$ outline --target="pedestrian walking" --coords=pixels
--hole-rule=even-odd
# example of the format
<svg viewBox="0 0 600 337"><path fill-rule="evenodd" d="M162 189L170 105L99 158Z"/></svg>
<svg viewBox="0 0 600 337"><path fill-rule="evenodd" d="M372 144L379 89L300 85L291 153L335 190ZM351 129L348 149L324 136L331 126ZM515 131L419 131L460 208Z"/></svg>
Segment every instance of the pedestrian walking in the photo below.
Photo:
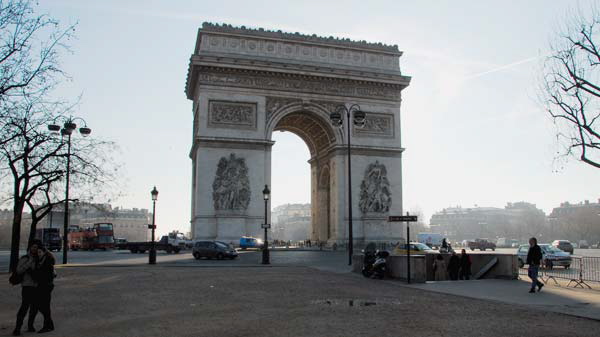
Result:
<svg viewBox="0 0 600 337"><path fill-rule="evenodd" d="M471 260L469 255L467 255L466 250L462 248L461 252L460 261L460 268L459 279L464 280L468 280L470 279L471 271Z"/></svg>
<svg viewBox="0 0 600 337"><path fill-rule="evenodd" d="M529 243L530 247L528 251L527 257L526 264L528 264L528 275L532 281L531 286L530 293L535 293L535 287L538 286L538 293L544 285L538 279L538 273L542 258L543 258L541 248L538 246L536 237L529 238Z"/></svg>
<svg viewBox="0 0 600 337"><path fill-rule="evenodd" d="M36 301L36 305L38 309L42 314L44 318L44 323L42 328L37 333L43 333L55 330L54 329L54 324L51 315L51 294L54 288L55 269L54 271L55 259L53 254L43 247L40 248L39 259L38 265L33 273L35 281L37 282Z"/></svg>
<svg viewBox="0 0 600 337"><path fill-rule="evenodd" d="M458 280L459 270L460 266L460 262L459 258L456 253L456 252L453 251L448 264L448 271L450 278L450 280Z"/></svg>
<svg viewBox="0 0 600 337"><path fill-rule="evenodd" d="M19 259L15 272L21 284L21 305L17 313L17 318L15 328L13 332L13 336L21 336L21 328L28 311L29 309L28 324L27 332L35 332L34 324L35 316L37 312L36 301L37 283L33 276L38 263L41 243L39 240L34 240L29 248L28 253Z"/></svg>
<svg viewBox="0 0 600 337"><path fill-rule="evenodd" d="M441 281L446 280L446 273L447 269L446 264L442 255L441 254L437 254L435 259L433 263L433 269L434 273L435 281Z"/></svg>

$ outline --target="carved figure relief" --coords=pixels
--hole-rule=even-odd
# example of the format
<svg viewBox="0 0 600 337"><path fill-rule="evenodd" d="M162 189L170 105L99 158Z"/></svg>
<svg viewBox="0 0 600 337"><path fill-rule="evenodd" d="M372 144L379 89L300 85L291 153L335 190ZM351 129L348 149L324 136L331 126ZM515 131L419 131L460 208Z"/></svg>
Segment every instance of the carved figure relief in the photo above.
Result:
<svg viewBox="0 0 600 337"><path fill-rule="evenodd" d="M359 207L362 213L384 213L388 212L392 202L390 185L387 176L387 171L385 165L377 161L369 165L366 170L364 179L361 184Z"/></svg>
<svg viewBox="0 0 600 337"><path fill-rule="evenodd" d="M361 136L378 137L394 137L394 119L392 114L367 113L365 120L365 124L364 127L360 128L355 127L354 130L355 135Z"/></svg>
<svg viewBox="0 0 600 337"><path fill-rule="evenodd" d="M244 158L237 158L233 152L228 158L222 157L218 164L215 179L213 183L213 200L215 210L246 210L249 204L251 193L248 174L248 169Z"/></svg>
<svg viewBox="0 0 600 337"><path fill-rule="evenodd" d="M252 129L256 128L256 104L254 103L233 102L219 101L209 101L209 117L208 122L210 127L241 128L247 128Z"/></svg>

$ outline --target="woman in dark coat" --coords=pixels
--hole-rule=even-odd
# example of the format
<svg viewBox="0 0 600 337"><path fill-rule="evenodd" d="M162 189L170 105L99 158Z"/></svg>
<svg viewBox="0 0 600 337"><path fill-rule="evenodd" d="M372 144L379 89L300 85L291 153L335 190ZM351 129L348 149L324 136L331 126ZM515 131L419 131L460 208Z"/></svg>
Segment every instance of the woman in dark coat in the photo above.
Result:
<svg viewBox="0 0 600 337"><path fill-rule="evenodd" d="M16 269L16 273L22 277L21 285L22 287L22 302L17 314L16 326L13 332L13 336L20 336L23 322L28 310L29 310L28 325L28 332L35 332L33 324L34 322L37 309L36 310L37 283L33 276L36 269L41 251L39 248L42 244L38 240L34 240L28 251L28 254L19 259Z"/></svg>
<svg viewBox="0 0 600 337"><path fill-rule="evenodd" d="M466 250L462 248L460 259L460 274L459 276L461 280L468 280L470 279L471 271L471 261L470 257L466 254Z"/></svg>
<svg viewBox="0 0 600 337"><path fill-rule="evenodd" d="M458 280L458 276L459 272L460 264L459 258L454 251L453 251L448 264L448 271L451 280Z"/></svg>
<svg viewBox="0 0 600 337"><path fill-rule="evenodd" d="M54 287L53 283L55 276L54 266L55 264L55 258L50 252L45 249L43 249L39 258L39 263L34 273L34 277L37 283L37 307L44 317L44 324L42 328L38 333L45 333L54 330L54 325L51 316L51 311L50 307L51 299L51 294Z"/></svg>

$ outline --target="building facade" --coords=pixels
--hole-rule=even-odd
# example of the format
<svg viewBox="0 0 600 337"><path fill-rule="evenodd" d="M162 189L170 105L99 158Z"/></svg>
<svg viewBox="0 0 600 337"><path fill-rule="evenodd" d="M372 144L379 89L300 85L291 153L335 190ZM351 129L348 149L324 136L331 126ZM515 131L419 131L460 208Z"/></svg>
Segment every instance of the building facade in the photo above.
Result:
<svg viewBox="0 0 600 337"><path fill-rule="evenodd" d="M600 198L595 202L590 202L588 199L578 203L562 202L559 207L554 208L548 218L550 233L556 239L566 239L576 243L581 241L585 241L589 244L600 244Z"/></svg>
<svg viewBox="0 0 600 337"><path fill-rule="evenodd" d="M528 237L544 235L546 221L545 213L533 204L525 202L507 203L504 208L488 207L475 207L471 208L455 207L446 208L432 215L430 222L430 228L432 232L440 233L452 241L472 240L476 238L485 238L495 242L497 238L505 238L516 239L520 241L526 241Z"/></svg>
<svg viewBox="0 0 600 337"><path fill-rule="evenodd" d="M286 241L290 240L295 241L306 240L311 237L311 205L308 203L304 204L286 204L275 207L272 211L272 233L273 239Z"/></svg>

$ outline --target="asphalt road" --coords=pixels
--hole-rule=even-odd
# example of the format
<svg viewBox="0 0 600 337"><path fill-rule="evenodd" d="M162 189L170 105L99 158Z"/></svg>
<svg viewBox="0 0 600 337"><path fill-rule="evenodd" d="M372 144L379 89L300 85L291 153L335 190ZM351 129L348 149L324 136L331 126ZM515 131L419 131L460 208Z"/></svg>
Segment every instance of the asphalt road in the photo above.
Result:
<svg viewBox="0 0 600 337"><path fill-rule="evenodd" d="M309 251L293 250L270 250L271 262L272 266L304 266L336 272L345 272L349 271L347 251L321 251L313 250ZM199 260L194 259L190 251L185 251L178 254L168 254L164 252L157 252L157 264L168 263L172 265L183 266L190 265L208 267L215 266L219 267L228 266L254 266L261 263L262 256L260 251L252 250L239 251L239 257L234 260L209 260L205 259ZM114 250L112 251L77 251L68 253L68 263L78 265L142 265L148 263L148 253L140 254L135 254L125 251ZM0 251L0 272L8 272L10 252L6 251ZM55 253L58 264L62 262L62 253Z"/></svg>
<svg viewBox="0 0 600 337"><path fill-rule="evenodd" d="M333 251L271 250L271 262L275 265L298 266L306 266L319 268L324 270L339 271L348 271L347 264L347 251ZM101 265L106 264L145 264L148 260L148 254L133 254L128 251L112 250L114 251L75 251L68 254L69 264ZM179 254L168 254L161 251L157 252L157 263L166 262L180 264L192 264L205 266L244 265L251 265L261 263L261 252L249 250L247 251L239 251L240 257L234 261L203 260L197 261L191 255L191 251L185 251ZM6 250L0 250L0 272L8 272L10 252ZM576 249L574 256L600 257L600 249ZM516 248L498 248L494 253L509 254L516 254ZM469 254L491 253L491 251L482 252L477 250L473 251L467 250ZM55 253L58 263L62 262L62 252ZM26 253L22 250L21 254Z"/></svg>

